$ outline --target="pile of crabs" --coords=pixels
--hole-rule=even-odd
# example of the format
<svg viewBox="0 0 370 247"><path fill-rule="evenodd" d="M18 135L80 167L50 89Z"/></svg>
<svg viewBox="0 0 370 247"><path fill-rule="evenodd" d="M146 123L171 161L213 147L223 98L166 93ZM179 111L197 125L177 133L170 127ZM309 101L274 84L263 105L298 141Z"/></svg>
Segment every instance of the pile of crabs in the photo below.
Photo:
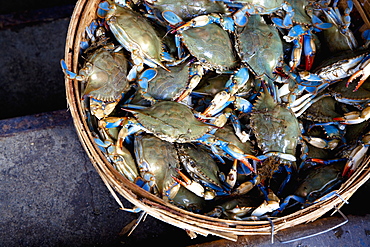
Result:
<svg viewBox="0 0 370 247"><path fill-rule="evenodd" d="M78 73L71 72L62 59L61 65L66 77L81 82L82 102L87 122L97 145L110 163L124 176L136 185L181 208L214 217L243 220L251 220L284 215L321 200L332 194L358 167L366 156L370 140L368 121L370 117L370 93L367 78L370 73L368 41L370 34L363 25L361 16L351 1L275 0L271 1L243 0L228 1L214 0L184 1L164 0L100 1L95 17L82 36L80 56L80 69Z"/></svg>

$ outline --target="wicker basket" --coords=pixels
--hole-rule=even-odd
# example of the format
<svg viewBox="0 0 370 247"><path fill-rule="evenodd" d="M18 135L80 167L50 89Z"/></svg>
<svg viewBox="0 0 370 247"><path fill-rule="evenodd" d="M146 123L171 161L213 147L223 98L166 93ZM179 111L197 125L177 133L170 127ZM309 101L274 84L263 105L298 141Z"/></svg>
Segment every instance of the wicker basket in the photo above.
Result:
<svg viewBox="0 0 370 247"><path fill-rule="evenodd" d="M150 215L158 219L183 229L203 235L211 234L227 239L236 241L239 235L252 235L261 234L268 235L273 234L280 230L288 228L296 225L313 221L334 208L340 208L346 200L348 200L357 189L370 178L369 165L370 159L369 157L343 185L331 197L324 201L319 202L289 215L271 220L259 221L239 221L214 218L186 211L166 202L159 198L140 188L128 180L119 173L113 167L106 159L94 142L85 119L84 113L81 107L79 81L66 79L65 83L67 99L69 106L80 140L90 159L102 179L120 206L123 206L116 193L118 193L132 203L146 212ZM65 56L67 67L73 71L78 71L79 46L82 34L87 26L95 17L95 11L100 0L79 0L74 10L69 27L66 41ZM358 0L354 2L358 5Z"/></svg>

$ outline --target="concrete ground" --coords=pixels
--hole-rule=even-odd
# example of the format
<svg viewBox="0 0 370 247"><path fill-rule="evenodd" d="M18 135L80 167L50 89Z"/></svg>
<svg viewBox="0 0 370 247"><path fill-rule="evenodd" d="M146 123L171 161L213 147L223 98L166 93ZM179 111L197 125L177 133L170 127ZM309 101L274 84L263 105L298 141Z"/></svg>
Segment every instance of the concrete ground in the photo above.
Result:
<svg viewBox="0 0 370 247"><path fill-rule="evenodd" d="M69 113L66 106L63 75L59 66L59 60L63 57L65 36L73 6L57 4L46 8L24 7L23 12L10 12L21 1L11 1L15 5L4 4L0 12L0 103L0 180L0 246L130 246L159 244L167 246L271 246L271 236L241 237L236 243L211 236L207 237L199 236L195 239L191 240L184 231L148 216L130 236L119 235L124 226L136 219L137 215L121 210L97 174L80 144ZM330 228L344 220L339 216L327 216L312 223L279 232L275 238L275 246L370 246L370 211L365 201L368 195L370 184L366 183L352 197L349 205L344 206L342 211L348 216L349 222L341 227L318 236L285 244L279 242L307 235ZM131 204L122 198L125 207L130 208ZM29 1L37 4L43 1Z"/></svg>

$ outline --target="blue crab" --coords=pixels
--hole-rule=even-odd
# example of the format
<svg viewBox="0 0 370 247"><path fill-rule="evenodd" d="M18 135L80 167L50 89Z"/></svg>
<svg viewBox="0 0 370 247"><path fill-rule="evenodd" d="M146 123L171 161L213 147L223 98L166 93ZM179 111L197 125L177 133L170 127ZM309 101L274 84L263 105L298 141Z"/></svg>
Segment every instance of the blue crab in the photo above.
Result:
<svg viewBox="0 0 370 247"><path fill-rule="evenodd" d="M314 32L318 32L330 28L333 24L322 22L316 15L312 14L312 4L309 0L301 1L288 0L283 5L282 11L280 13L276 13L277 17L272 17L272 20L278 27L289 30L288 34L283 37L288 42L292 42L293 44L290 66L293 70L300 64L302 51L304 51L305 57L305 68L308 72L312 68L317 46L314 42L319 40L314 36Z"/></svg>
<svg viewBox="0 0 370 247"><path fill-rule="evenodd" d="M260 168L258 170L259 179L255 178L252 180L252 184L259 184L259 180L266 186L265 181L269 180L273 175L276 172L283 168L287 174L286 179L280 186L279 193L283 190L285 185L289 182L292 171L295 166L296 156L296 149L301 133L301 129L298 121L293 112L280 103L274 100L274 99L267 90L266 86L263 84L264 91L261 94L255 103L252 111L250 115L250 125L256 137L257 143L263 155L257 156L263 161Z"/></svg>
<svg viewBox="0 0 370 247"><path fill-rule="evenodd" d="M178 171L184 181L176 178L174 179L182 185L190 190L197 195L203 197L207 200L213 199L217 196L222 196L230 194L231 186L228 182L224 173L219 170L218 166L214 160L208 152L199 147L195 147L190 145L183 144L181 145L177 145L177 150L181 164L192 179L188 178L182 171ZM236 174L228 175L229 176L236 176ZM231 173L235 173L237 172L232 170ZM201 184L200 188L197 184Z"/></svg>
<svg viewBox="0 0 370 247"><path fill-rule="evenodd" d="M250 195L245 195L229 200L225 201L216 206L213 210L206 213L207 216L218 218L222 217L233 220L248 220L253 218L248 215L260 205L261 201L260 197L248 196Z"/></svg>
<svg viewBox="0 0 370 247"><path fill-rule="evenodd" d="M294 115L291 110L288 109L274 100L272 96L267 92L265 87L264 91L259 97L254 105L251 115L251 126L256 136L258 144L264 156L278 156L291 161L295 161L295 151L299 137L301 132L297 118Z"/></svg>
<svg viewBox="0 0 370 247"><path fill-rule="evenodd" d="M347 86L360 76L357 86L352 90L354 91L358 90L360 86L364 83L370 74L369 60L370 56L368 50L362 50L361 49L354 51L346 51L331 57L320 64L313 72L303 71L297 74L291 73L289 66L282 66L283 72L290 77L294 85L292 86L294 93L291 101L290 102L290 106L295 112L299 112L295 115L298 116L314 102L320 99L320 97L316 98L316 96L326 88L334 83L344 79L348 80L346 86ZM306 91L309 92L297 99L297 96L301 94Z"/></svg>
<svg viewBox="0 0 370 247"><path fill-rule="evenodd" d="M165 11L163 14L164 18L172 25L177 27L175 31L176 44L178 48L179 57L182 57L181 41L186 46L191 55L195 57L200 64L206 69L215 70L219 72L226 71L235 67L236 67L237 58L235 57L230 37L226 31L218 25L214 23L208 24L209 23L192 26L191 23L195 23L195 20L188 21L189 25L183 24L183 20L173 12L169 11ZM195 18L202 17L199 16Z"/></svg>
<svg viewBox="0 0 370 247"><path fill-rule="evenodd" d="M277 29L274 27L266 24L262 17L258 15L249 16L249 21L245 28L237 35L236 49L240 57L242 63L246 63L257 79L267 81L270 89L273 89L272 81L274 76L273 72L278 65L279 61L283 59L283 45ZM261 84L256 82L257 84Z"/></svg>
<svg viewBox="0 0 370 247"><path fill-rule="evenodd" d="M202 66L189 62L175 66L171 67L171 73L169 73L165 70L159 68L155 69L151 68L147 69L141 74L137 80L140 86L140 91L142 96L149 101L154 102L157 100L168 100L181 101L185 99L192 91L198 84L202 77L204 73Z"/></svg>
<svg viewBox="0 0 370 247"><path fill-rule="evenodd" d="M174 197L179 189L180 185L175 181L173 177L178 175L176 171L180 166L176 150L173 144L162 140L154 136L145 134L135 136L134 143L134 151L140 174L143 180L143 185L142 187L162 198L166 197L170 199Z"/></svg>
<svg viewBox="0 0 370 247"><path fill-rule="evenodd" d="M248 160L249 159L253 159L258 160L255 156L245 153L233 144L220 139L209 133L214 127L197 120L188 106L172 101L160 101L150 107L139 107L142 109L129 109L125 108L125 110L131 112L134 117L110 117L105 119L107 128L122 126L118 140L118 145L122 146L124 141L127 136L136 132L141 131L154 134L156 136L166 141L180 143L200 143L210 147L214 150L214 148L220 148L233 158L242 161L252 172L253 170ZM183 121L185 118L187 121Z"/></svg>
<svg viewBox="0 0 370 247"><path fill-rule="evenodd" d="M127 78L128 62L123 52L112 50L103 47L96 50L88 56L83 66L77 74L68 70L66 63L61 59L61 66L64 73L67 78L85 83L82 97L91 97L90 106L92 114L96 116L99 119L103 118L111 114L118 102L122 98L122 94L126 92L131 88Z"/></svg>
<svg viewBox="0 0 370 247"><path fill-rule="evenodd" d="M97 132L92 132L94 137L94 141L98 146L107 159L115 168L119 172L125 177L132 182L135 183L139 182L141 179L134 159L131 154L129 150L123 146L119 147L115 144L118 136L119 130L118 128L105 128L105 123L103 120L99 120L97 128Z"/></svg>
<svg viewBox="0 0 370 247"><path fill-rule="evenodd" d="M171 11L177 15L184 20L187 21L197 16L202 15L213 13L219 13L223 14L227 12L227 8L224 4L219 2L215 2L211 0L202 0L194 1L190 2L185 0L179 0L175 1L171 0L145 0L146 5L148 6L149 10L148 12L152 13L155 18L162 20L162 13L165 11Z"/></svg>
<svg viewBox="0 0 370 247"><path fill-rule="evenodd" d="M352 49L353 50L358 47L358 43L349 27L351 23L350 14L353 8L353 1L346 1L346 7L343 12L343 16L340 12L339 8L337 7L338 3L338 0L334 1L334 2L332 7L321 8L326 17L328 23L332 23L333 25L332 27L323 31L325 41L326 41L331 52L335 52Z"/></svg>
<svg viewBox="0 0 370 247"><path fill-rule="evenodd" d="M339 187L339 186L344 180L341 174L343 170L344 162L342 161L338 161L331 165L323 166L319 168L311 169L307 176L303 179L293 195L287 196L281 204L279 208L271 216L275 216L282 212L291 203L291 199L303 205L303 207L308 206L315 203L319 201L325 200L327 197L332 195L333 190Z"/></svg>
<svg viewBox="0 0 370 247"><path fill-rule="evenodd" d="M124 4L123 7L110 0L101 2L99 6L101 11L97 13L100 17L105 19L111 31L120 44L131 53L131 57L134 64L129 73L128 78L133 81L137 76L137 74L143 70L145 64L151 67L155 68L159 66L166 70L168 70L163 61L169 61L174 62L168 53L165 53L163 49L163 44L156 31L154 28L146 18L137 12L132 10L128 5Z"/></svg>
<svg viewBox="0 0 370 247"><path fill-rule="evenodd" d="M244 27L248 22L247 16L254 15L265 15L270 14L274 12L283 7L284 3L284 0L273 0L269 1L263 0L264 1L258 0L238 0L234 1L224 0L219 0L224 2L227 6L238 9L233 14L233 18L236 25L240 27ZM289 21L289 18L286 18L286 21Z"/></svg>
<svg viewBox="0 0 370 247"><path fill-rule="evenodd" d="M144 134L135 136L134 147L135 156L139 169L141 177L141 182L135 182L140 186L165 200L189 211L196 212L200 212L205 205L205 200L182 186L178 182L179 178L178 170L180 167L180 160L175 145L148 134Z"/></svg>

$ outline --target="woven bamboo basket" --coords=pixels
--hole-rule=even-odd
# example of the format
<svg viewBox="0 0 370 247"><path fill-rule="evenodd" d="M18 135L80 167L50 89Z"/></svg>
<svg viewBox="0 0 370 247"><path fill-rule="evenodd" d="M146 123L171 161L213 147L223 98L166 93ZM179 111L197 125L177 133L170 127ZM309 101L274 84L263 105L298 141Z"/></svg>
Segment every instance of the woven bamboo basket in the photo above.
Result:
<svg viewBox="0 0 370 247"><path fill-rule="evenodd" d="M140 188L121 175L106 159L93 140L93 136L89 130L81 105L80 97L81 95L79 82L75 80L65 79L66 94L70 111L80 140L93 165L108 188L120 206L123 207L116 193L121 195L133 204L143 210L151 216L185 230L206 236L210 234L231 240L236 241L239 235L268 235L277 233L280 230L292 227L299 224L311 222L322 216L324 214L334 209L338 209L349 199L358 188L370 178L370 158L367 158L356 171L332 196L327 199L295 212L288 215L270 220L252 221L240 221L220 219L189 212L179 208ZM76 5L70 23L66 40L65 55L65 61L69 69L73 71L78 71L78 65L81 35L92 20L96 18L95 13L100 0L79 0ZM365 25L370 29L370 25L366 13L370 13L370 4L366 1L355 1L355 5L364 20Z"/></svg>

